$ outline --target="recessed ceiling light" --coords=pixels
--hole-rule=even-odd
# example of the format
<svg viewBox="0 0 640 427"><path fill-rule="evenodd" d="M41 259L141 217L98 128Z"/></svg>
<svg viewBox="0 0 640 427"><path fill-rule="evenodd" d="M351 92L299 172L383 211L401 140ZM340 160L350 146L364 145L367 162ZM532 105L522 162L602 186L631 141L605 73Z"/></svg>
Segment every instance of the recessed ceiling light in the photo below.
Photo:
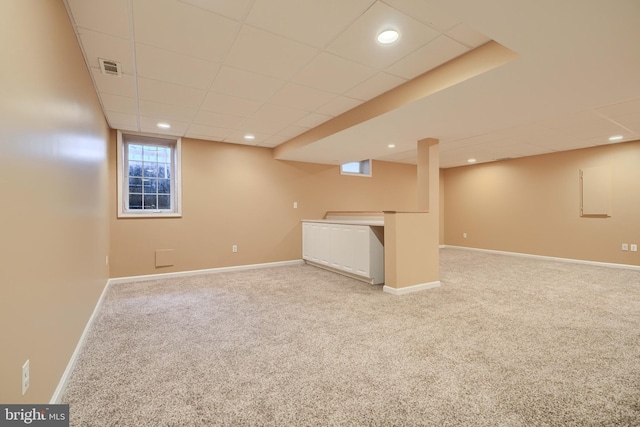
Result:
<svg viewBox="0 0 640 427"><path fill-rule="evenodd" d="M395 148L395 144L388 144L388 148Z"/></svg>
<svg viewBox="0 0 640 427"><path fill-rule="evenodd" d="M471 158L466 161L469 163L475 163L477 160L475 158Z"/></svg>
<svg viewBox="0 0 640 427"><path fill-rule="evenodd" d="M255 138L255 136L251 134L246 134L244 137L245 140L254 140Z"/></svg>
<svg viewBox="0 0 640 427"><path fill-rule="evenodd" d="M391 44L395 42L399 39L399 35L398 31L389 29L389 30L382 31L382 32L378 34L377 39L378 42L385 45L387 44Z"/></svg>
<svg viewBox="0 0 640 427"><path fill-rule="evenodd" d="M164 129L168 129L172 126L170 124L162 122L158 123L157 122L157 127Z"/></svg>
<svg viewBox="0 0 640 427"><path fill-rule="evenodd" d="M623 139L624 137L621 135L615 135L617 136L612 136L608 138L608 140L613 142L615 141L619 141Z"/></svg>

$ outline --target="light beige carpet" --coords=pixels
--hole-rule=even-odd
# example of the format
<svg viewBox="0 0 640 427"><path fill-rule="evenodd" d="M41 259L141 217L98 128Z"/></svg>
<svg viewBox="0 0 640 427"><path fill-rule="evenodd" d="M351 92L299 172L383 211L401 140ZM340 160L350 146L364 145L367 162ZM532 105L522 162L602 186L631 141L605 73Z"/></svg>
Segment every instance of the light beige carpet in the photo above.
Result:
<svg viewBox="0 0 640 427"><path fill-rule="evenodd" d="M90 332L62 401L71 405L71 426L561 426L640 425L640 272L449 249L441 250L441 288L398 297L383 293L382 289L310 266L282 267L115 285L111 287Z"/></svg>

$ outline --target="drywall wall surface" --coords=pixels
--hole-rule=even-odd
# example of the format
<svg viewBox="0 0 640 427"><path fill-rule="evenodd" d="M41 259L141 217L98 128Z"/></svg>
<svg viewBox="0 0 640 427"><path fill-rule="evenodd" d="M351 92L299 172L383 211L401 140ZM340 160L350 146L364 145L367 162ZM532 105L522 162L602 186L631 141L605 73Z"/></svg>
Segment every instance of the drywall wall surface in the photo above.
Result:
<svg viewBox="0 0 640 427"><path fill-rule="evenodd" d="M629 142L470 166L446 169L444 173L445 227L445 243L453 245L602 262L640 265L640 252L621 251L622 243L640 243L640 141ZM611 169L611 217L581 217L581 200L580 169L606 167Z"/></svg>
<svg viewBox="0 0 640 427"><path fill-rule="evenodd" d="M439 172L439 244L444 246L445 242L445 205L444 190L445 192L444 180L445 178L444 169L440 169Z"/></svg>
<svg viewBox="0 0 640 427"><path fill-rule="evenodd" d="M341 175L337 166L274 160L272 149L182 138L182 184L183 214L182 218L118 219L116 213L116 156L115 134L110 145L111 219L111 277L124 277L301 259L301 219L321 219L327 211L359 211L416 210L416 165L373 161L371 177ZM155 267L155 250L173 249L173 266ZM235 244L237 252L231 250Z"/></svg>
<svg viewBox="0 0 640 427"><path fill-rule="evenodd" d="M0 276L0 403L49 403L108 278L106 260L108 252L107 169L106 153L108 129L73 30L62 1L21 0L0 2L0 49L4 58L0 83L0 174L3 192L3 212L0 224L2 269ZM21 384L22 364L30 360L30 387L23 396Z"/></svg>
<svg viewBox="0 0 640 427"><path fill-rule="evenodd" d="M385 286L397 289L434 283L439 281L438 215L430 212L385 212Z"/></svg>

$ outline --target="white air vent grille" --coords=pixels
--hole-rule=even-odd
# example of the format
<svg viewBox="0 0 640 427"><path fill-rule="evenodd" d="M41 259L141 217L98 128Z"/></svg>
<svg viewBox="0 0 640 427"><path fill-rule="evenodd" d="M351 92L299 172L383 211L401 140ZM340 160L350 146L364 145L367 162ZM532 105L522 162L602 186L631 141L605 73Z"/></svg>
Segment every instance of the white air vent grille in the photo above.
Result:
<svg viewBox="0 0 640 427"><path fill-rule="evenodd" d="M115 61L103 59L99 58L100 67L103 74L113 75L119 77L122 75L121 68L121 64Z"/></svg>

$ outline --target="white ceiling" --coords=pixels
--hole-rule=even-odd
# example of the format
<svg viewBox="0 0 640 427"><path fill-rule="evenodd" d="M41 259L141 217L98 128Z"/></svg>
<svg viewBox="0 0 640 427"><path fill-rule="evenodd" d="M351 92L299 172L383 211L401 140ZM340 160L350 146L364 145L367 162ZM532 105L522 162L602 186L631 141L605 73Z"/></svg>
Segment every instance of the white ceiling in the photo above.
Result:
<svg viewBox="0 0 640 427"><path fill-rule="evenodd" d="M441 167L464 165L471 156L482 162L606 144L610 135L623 135L623 141L640 139L640 1L636 0L519 0L65 0L107 119L112 128L269 147L276 146L493 39L518 54L517 60L287 153L281 158L320 163L340 163L368 158L414 163L416 140L430 137L441 139ZM400 30L401 39L392 46L380 46L374 39L377 32L390 27ZM123 74L120 78L101 73L97 58L121 62ZM157 128L158 121L172 124L168 131ZM252 142L242 138L249 133L256 137Z"/></svg>

